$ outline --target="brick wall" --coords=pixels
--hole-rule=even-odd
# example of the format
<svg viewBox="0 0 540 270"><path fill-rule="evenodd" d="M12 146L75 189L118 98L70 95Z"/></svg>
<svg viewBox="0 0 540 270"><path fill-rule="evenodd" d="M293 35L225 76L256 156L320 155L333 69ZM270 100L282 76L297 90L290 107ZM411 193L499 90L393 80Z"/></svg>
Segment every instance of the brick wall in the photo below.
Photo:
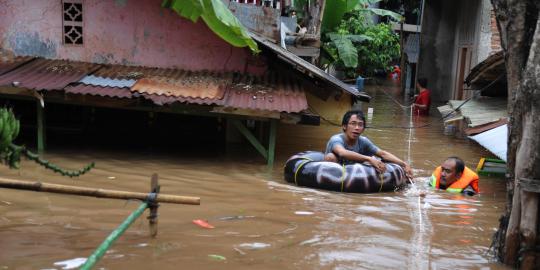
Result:
<svg viewBox="0 0 540 270"><path fill-rule="evenodd" d="M489 54L493 54L501 50L502 50L500 36L499 29L498 31L497 25L496 18L494 10L492 10L491 13L491 34L492 32L491 41L491 53Z"/></svg>

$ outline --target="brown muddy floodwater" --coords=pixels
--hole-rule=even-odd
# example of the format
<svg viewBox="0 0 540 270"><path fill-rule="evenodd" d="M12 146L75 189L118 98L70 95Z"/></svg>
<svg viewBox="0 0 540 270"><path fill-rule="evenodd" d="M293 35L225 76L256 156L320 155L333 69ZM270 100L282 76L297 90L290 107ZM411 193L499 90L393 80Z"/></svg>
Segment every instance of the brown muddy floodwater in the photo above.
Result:
<svg viewBox="0 0 540 270"><path fill-rule="evenodd" d="M162 193L201 197L201 206L162 204L159 210L159 232L156 238L149 238L146 212L120 237L97 265L96 269L403 269L505 269L489 255L489 247L505 203L505 187L502 179L482 177L480 182L481 196L466 197L428 189L425 185L432 170L447 156L457 155L463 158L469 167L475 168L479 158L491 155L475 143L444 135L438 112L433 108L431 118L414 121L416 125L427 127L411 130L387 126L409 126L408 111L399 107L392 99L404 100L388 86L372 86L367 89L373 98L371 104L363 104L365 112L370 106L375 111L365 134L381 147L412 163L418 188L428 191L423 199L409 188L402 191L378 194L347 194L296 187L283 180L282 165L290 155L303 150L323 150L329 136L340 131L334 126L306 127L302 133L291 134L287 126L281 126L277 135L291 138L278 146L276 164L273 171L268 172L262 160L255 156L211 154L194 158L183 155L169 155L162 151L110 151L55 148L47 153L46 158L70 168L78 168L91 161L96 161L97 167L79 179L63 178L24 160L19 171L0 167L2 177L99 188L147 192L151 173L159 173ZM139 202L0 189L0 269L71 269L76 267L138 206ZM191 222L196 219L207 220L215 229L204 229Z"/></svg>

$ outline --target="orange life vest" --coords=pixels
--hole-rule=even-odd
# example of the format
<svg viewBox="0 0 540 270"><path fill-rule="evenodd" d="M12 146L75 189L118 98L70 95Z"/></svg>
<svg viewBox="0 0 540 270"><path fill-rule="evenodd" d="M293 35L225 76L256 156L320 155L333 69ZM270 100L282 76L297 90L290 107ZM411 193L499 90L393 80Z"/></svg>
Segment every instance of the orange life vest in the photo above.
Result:
<svg viewBox="0 0 540 270"><path fill-rule="evenodd" d="M456 181L449 186L446 190L450 192L454 192L459 193L469 186L473 188L476 193L479 193L479 189L478 185L479 179L478 175L473 171L467 167L465 167L462 176ZM439 189L442 169L440 165L435 170L432 175L430 185L438 189Z"/></svg>

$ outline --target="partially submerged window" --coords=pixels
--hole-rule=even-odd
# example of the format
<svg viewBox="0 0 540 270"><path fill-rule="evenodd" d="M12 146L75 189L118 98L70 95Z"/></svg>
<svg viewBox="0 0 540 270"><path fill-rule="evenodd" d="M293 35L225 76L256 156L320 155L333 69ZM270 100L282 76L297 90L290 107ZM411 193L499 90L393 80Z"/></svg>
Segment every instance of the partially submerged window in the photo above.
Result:
<svg viewBox="0 0 540 270"><path fill-rule="evenodd" d="M62 0L63 16L63 40L64 44L69 45L83 45L83 0Z"/></svg>

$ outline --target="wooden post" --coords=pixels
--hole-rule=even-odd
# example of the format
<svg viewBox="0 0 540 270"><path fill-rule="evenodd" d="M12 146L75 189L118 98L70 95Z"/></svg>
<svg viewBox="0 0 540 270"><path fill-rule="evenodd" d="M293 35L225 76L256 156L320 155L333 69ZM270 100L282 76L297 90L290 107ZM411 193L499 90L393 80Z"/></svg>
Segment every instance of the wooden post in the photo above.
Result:
<svg viewBox="0 0 540 270"><path fill-rule="evenodd" d="M268 156L267 163L269 168L273 168L273 166L275 155L275 145L276 141L277 125L277 120L271 120L270 122L269 141L268 152Z"/></svg>
<svg viewBox="0 0 540 270"><path fill-rule="evenodd" d="M251 131L244 126L240 121L240 120L235 119L231 119L232 122L235 127L240 131L265 159L268 159L268 154L266 149L265 148L257 139L251 132Z"/></svg>
<svg viewBox="0 0 540 270"><path fill-rule="evenodd" d="M45 149L45 138L44 113L44 109L41 105L39 99L36 103L37 115L37 149L39 154L43 154L43 153Z"/></svg>
<svg viewBox="0 0 540 270"><path fill-rule="evenodd" d="M153 238L157 235L158 213L158 211L159 203L150 201L148 203L150 212L148 218L149 222L150 234ZM158 176L155 172L152 176L151 181L151 191L149 192L156 194L156 198L160 190L160 186L158 182Z"/></svg>

